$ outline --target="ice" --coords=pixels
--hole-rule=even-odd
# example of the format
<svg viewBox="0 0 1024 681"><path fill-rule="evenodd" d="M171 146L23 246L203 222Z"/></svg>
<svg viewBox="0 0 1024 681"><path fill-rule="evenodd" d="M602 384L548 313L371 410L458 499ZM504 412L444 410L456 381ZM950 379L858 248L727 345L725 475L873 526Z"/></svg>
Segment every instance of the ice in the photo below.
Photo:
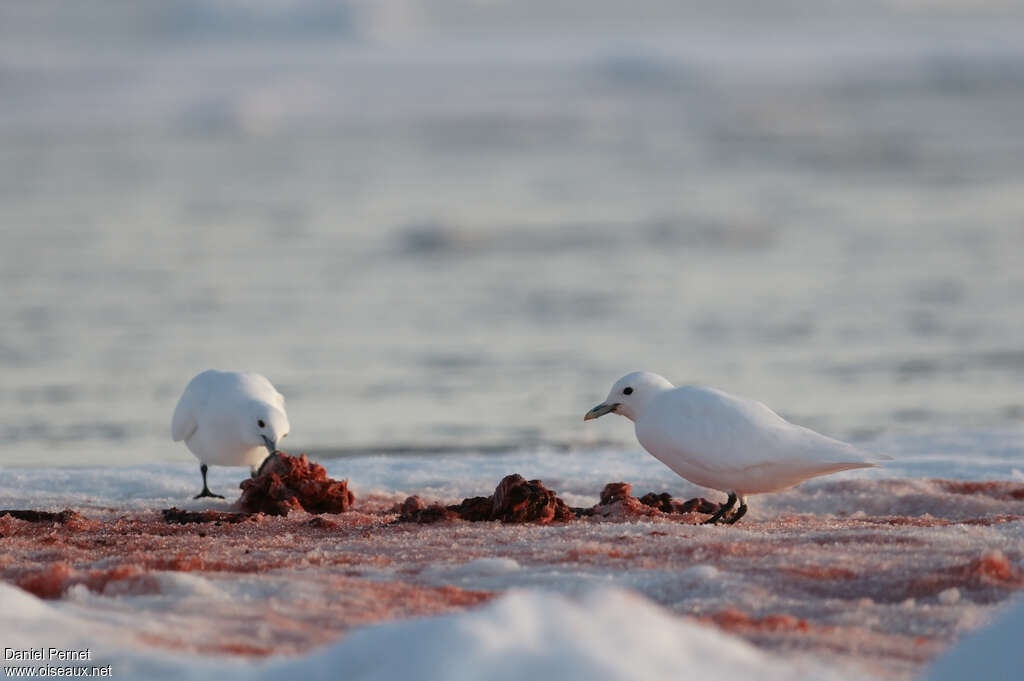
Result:
<svg viewBox="0 0 1024 681"><path fill-rule="evenodd" d="M762 652L732 636L675 617L636 594L610 588L594 589L577 599L546 592L514 591L486 606L467 613L379 625L356 632L344 640L308 656L257 663L202 656L186 660L155 649L135 650L107 624L88 621L65 609L54 608L20 590L0 583L0 607L5 613L5 644L16 649L44 646L92 649L96 664L112 666L115 676L160 679L265 679L288 678L331 679L342 673L345 679L364 681L416 678L426 681L545 678L567 681L590 679L672 678L682 673L700 677L721 674L783 680L843 678L805 660L784 660Z"/></svg>
<svg viewBox="0 0 1024 681"><path fill-rule="evenodd" d="M346 678L387 681L404 678L467 680L485 678L497 681L537 678L569 680L704 677L783 679L833 679L842 678L806 661L779 660L729 636L674 617L640 597L624 591L606 588L591 590L578 599L542 592L514 591L486 607L466 614L381 626L357 632L343 642L311 658L307 664L323 671L311 678L334 678L329 670L344 669ZM379 652L401 648L403 654L382 656ZM289 671L287 663L273 669L280 674Z"/></svg>
<svg viewBox="0 0 1024 681"><path fill-rule="evenodd" d="M0 518L5 549L0 576L66 608L143 638L135 648L182 649L215 656L304 655L366 625L474 607L512 589L534 589L579 596L598 586L637 592L671 612L732 632L764 649L828 658L835 669L859 678L906 678L962 632L986 620L989 611L1023 586L1021 558L1024 553L1024 498L1015 498L1019 483L852 479L822 487L806 485L786 493L766 512L731 528L699 527L658 516L628 523L595 518L545 526L482 523L391 524L385 499L357 499L355 510L336 516L313 516L297 511L286 517L256 517L244 523L169 524L154 510L131 511L84 508L82 518L63 524Z"/></svg>
<svg viewBox="0 0 1024 681"><path fill-rule="evenodd" d="M381 494L394 502L416 493L428 501L440 499L457 501L470 496L491 494L498 479L515 471L531 479L539 479L572 506L587 506L596 503L604 483L619 480L631 482L636 497L650 491L669 491L683 499L697 496L720 497L686 482L638 447L583 448L569 451L544 448L532 448L498 454L374 455L318 459L330 477L348 480L358 499ZM197 464L184 462L103 467L32 468L0 467L0 506L58 510L64 507L168 508L226 508L232 500L191 500L197 475ZM826 508L829 485L861 479L945 478L975 480L1016 480L1024 457L1024 430L974 432L938 432L926 435L898 435L860 444L866 449L895 457L881 469L841 472L824 480L808 483L822 495L821 508ZM247 473L244 468L211 467L209 482L230 496ZM784 495L753 496L750 513L755 514L761 509L785 509ZM866 503L887 504L887 494L865 497Z"/></svg>
<svg viewBox="0 0 1024 681"><path fill-rule="evenodd" d="M31 648L90 649L94 655L87 663L74 663L101 666L112 665L112 677L165 679L182 678L202 679L213 677L216 667L227 670L242 665L234 660L224 660L218 665L212 665L201 659L192 659L186 666L180 658L163 651L144 648L133 643L131 634L102 620L77 612L74 605L66 604L52 606L13 586L0 582L0 607L5 615L2 628L5 648L25 650ZM40 662L4 662L7 667L23 664L39 668Z"/></svg>
<svg viewBox="0 0 1024 681"><path fill-rule="evenodd" d="M925 676L924 681L957 681L975 678L1000 679L1018 679L1024 666L1024 649L1021 645L1021 634L1024 629L1024 598L1018 598L993 623L968 636L935 662Z"/></svg>
<svg viewBox="0 0 1024 681"><path fill-rule="evenodd" d="M437 565L427 568L424 572L425 576L453 580L458 580L473 577L501 577L520 570L521 566L517 561L511 558L478 558L456 565Z"/></svg>
<svg viewBox="0 0 1024 681"><path fill-rule="evenodd" d="M690 579L696 581L705 581L717 578L721 572L712 565L695 565L683 570L680 576L686 579Z"/></svg>
<svg viewBox="0 0 1024 681"><path fill-rule="evenodd" d="M957 638L988 621L1006 600L1024 588L1024 486L1012 473L1019 466L1020 434L904 437L878 441L876 450L900 457L882 471L844 473L776 494L753 497L751 514L734 528L692 526L670 516L590 518L544 526L484 522L400 523L387 510L410 494L446 504L489 493L503 476L517 472L585 505L595 503L606 482L628 481L634 495L666 491L678 498L714 494L690 485L639 450L608 448L419 456L376 455L321 459L331 477L351 479L356 506L341 515L255 516L241 523L170 524L159 513L166 507L231 510L233 499L194 501L195 465L173 463L104 468L0 469L0 508L72 509L78 514L43 523L0 517L0 578L48 599L45 603L15 590L25 617L51 623L54 616L95 623L85 634L99 637L103 653L157 678L207 674L230 678L234 664L247 673L293 663L325 664L366 628L379 632L426 622L474 622L479 613L507 623L505 595L531 612L545 598L573 612L604 612L587 596L597 588L631 594L678 626L737 636L763 651L765 668L788 679L802 674L776 654L828 665L838 676L862 679L911 679ZM590 669L588 636L601 641L601 629L584 627L559 664L568 669ZM212 468L213 479L223 491L236 488L246 469ZM29 642L48 646L47 627L24 627ZM621 649L632 660L644 649Z"/></svg>
<svg viewBox="0 0 1024 681"><path fill-rule="evenodd" d="M944 605L954 605L960 601L961 597L960 590L956 587L951 587L938 593L937 600Z"/></svg>

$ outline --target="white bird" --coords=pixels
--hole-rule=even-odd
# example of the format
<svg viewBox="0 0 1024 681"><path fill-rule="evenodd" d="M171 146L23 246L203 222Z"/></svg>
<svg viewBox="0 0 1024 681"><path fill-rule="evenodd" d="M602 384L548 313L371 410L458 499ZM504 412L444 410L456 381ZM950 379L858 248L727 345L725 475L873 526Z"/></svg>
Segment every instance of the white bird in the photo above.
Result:
<svg viewBox="0 0 1024 681"><path fill-rule="evenodd" d="M878 466L878 461L889 457L872 455L853 446L786 421L763 403L702 386L676 387L660 375L648 372L633 372L616 381L604 402L591 409L584 417L585 422L613 412L634 420L636 438L646 450L682 477L697 485L726 492L729 498L706 522L715 523L723 519L730 524L739 520L747 511L747 495L783 490L814 477L850 469ZM739 499L740 505L731 516L724 518Z"/></svg>
<svg viewBox="0 0 1024 681"><path fill-rule="evenodd" d="M188 384L174 411L171 427L173 441L183 441L200 462L203 485L203 491L194 498L223 496L211 493L207 485L208 465L240 466L249 465L253 474L268 454L277 450L278 444L291 430L285 410L284 398L264 376L251 372L227 372L208 370L195 376Z"/></svg>

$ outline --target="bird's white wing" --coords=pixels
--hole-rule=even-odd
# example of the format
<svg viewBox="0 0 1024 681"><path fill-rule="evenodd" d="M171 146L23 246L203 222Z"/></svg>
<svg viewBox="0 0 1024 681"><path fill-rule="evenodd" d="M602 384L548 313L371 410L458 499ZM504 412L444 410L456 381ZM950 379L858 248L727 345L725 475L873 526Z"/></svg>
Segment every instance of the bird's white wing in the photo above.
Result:
<svg viewBox="0 0 1024 681"><path fill-rule="evenodd" d="M671 453L695 463L708 470L736 471L772 464L800 468L833 467L838 464L856 464L871 465L872 457L850 445L788 422L762 403L701 386L688 386L668 392L657 401L649 419L645 413L643 423L638 423L638 435L666 454Z"/></svg>
<svg viewBox="0 0 1024 681"><path fill-rule="evenodd" d="M197 375L188 384L175 409L172 417L171 430L173 441L180 441L188 439L195 431L198 425L197 419L198 415L208 401L212 386L218 372L208 370Z"/></svg>

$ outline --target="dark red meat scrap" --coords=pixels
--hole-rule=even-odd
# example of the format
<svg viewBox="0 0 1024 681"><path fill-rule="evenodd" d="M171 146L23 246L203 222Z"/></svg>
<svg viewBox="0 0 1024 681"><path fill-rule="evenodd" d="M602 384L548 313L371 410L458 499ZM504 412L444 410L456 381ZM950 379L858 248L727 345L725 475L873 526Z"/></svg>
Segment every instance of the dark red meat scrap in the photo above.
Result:
<svg viewBox="0 0 1024 681"><path fill-rule="evenodd" d="M166 522L178 524L203 523L237 523L253 518L255 514L247 513L223 512L210 510L202 511L188 511L173 507L162 511L162 516Z"/></svg>
<svg viewBox="0 0 1024 681"><path fill-rule="evenodd" d="M554 492L545 488L540 480L526 480L520 475L515 474L504 477L491 496L466 498L460 504L447 506L437 504L427 505L417 496L410 497L393 510L401 514L401 520L421 523L458 519L470 521L490 521L497 520L508 523L529 523L546 524L551 522L572 520L576 515Z"/></svg>
<svg viewBox="0 0 1024 681"><path fill-rule="evenodd" d="M696 498L685 501L680 501L671 497L668 493L648 493L638 499L631 496L631 485L624 482L607 483L601 493L599 505L592 510L598 515L605 516L617 513L628 515L650 515L655 511L668 514L679 514L692 513L711 514L718 510L719 505L702 498Z"/></svg>
<svg viewBox="0 0 1024 681"><path fill-rule="evenodd" d="M492 497L478 497L465 498L462 503L457 505L447 507L447 510L455 512L461 519L469 521L488 521L494 519L492 516Z"/></svg>
<svg viewBox="0 0 1024 681"><path fill-rule="evenodd" d="M623 482L613 482L605 485L600 495L599 505L608 505L613 503L631 498L631 484Z"/></svg>
<svg viewBox="0 0 1024 681"><path fill-rule="evenodd" d="M492 518L512 523L533 522L544 524L554 521L571 521L575 516L563 501L556 496L555 492L545 488L540 480L526 480L520 475L515 474L504 477L498 485L492 498Z"/></svg>
<svg viewBox="0 0 1024 681"><path fill-rule="evenodd" d="M14 518L28 522L68 524L73 521L81 520L82 516L78 513L72 510L68 509L58 512L54 512L30 510L6 509L0 511L0 516L9 515Z"/></svg>
<svg viewBox="0 0 1024 681"><path fill-rule="evenodd" d="M652 492L639 498L640 502L666 513L673 513L678 514L694 512L704 514L712 514L718 510L720 505L703 498L695 498L684 501L680 501L671 497L668 493L657 494Z"/></svg>
<svg viewBox="0 0 1024 681"><path fill-rule="evenodd" d="M400 520L409 522L430 523L446 520L455 520L461 518L458 513L436 503L428 505L418 496L410 496L402 504L396 504L392 511L400 514Z"/></svg>
<svg viewBox="0 0 1024 681"><path fill-rule="evenodd" d="M293 510L302 510L314 514L346 512L354 504L354 495L348 488L348 480L339 481L328 477L324 468L318 464L310 462L304 454L296 458L281 452L276 452L265 460L256 477L242 482L240 486L243 491L239 504L242 511L250 513L260 512L272 515L286 515Z"/></svg>

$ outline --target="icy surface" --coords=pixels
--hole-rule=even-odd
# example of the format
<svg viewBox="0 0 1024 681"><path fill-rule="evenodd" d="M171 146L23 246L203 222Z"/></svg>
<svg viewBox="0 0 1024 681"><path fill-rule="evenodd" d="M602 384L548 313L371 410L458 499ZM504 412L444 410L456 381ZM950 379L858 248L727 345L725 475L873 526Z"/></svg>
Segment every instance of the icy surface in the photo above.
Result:
<svg viewBox="0 0 1024 681"><path fill-rule="evenodd" d="M450 620L452 637L479 618L508 622L508 612L523 610L519 623L546 616L536 589L584 599L567 608L569 621L596 619L592 588L626 589L673 614L673 637L697 626L738 636L770 655L761 662L780 678L799 678L804 673L776 655L814 667L823 660L842 678L910 679L960 636L984 623L999 606L1024 586L1024 480L1017 470L1018 436L962 437L883 442L880 451L900 457L883 470L832 475L781 493L752 497L750 515L735 527L703 527L668 516L611 515L546 526L456 522L433 524L398 523L389 509L410 494L445 503L491 493L499 478L513 472L540 479L573 506L594 504L605 482L632 482L634 495L667 491L679 498L715 493L693 487L641 452L628 450L542 451L482 455L349 457L323 460L331 477L349 478L356 495L355 510L339 515L255 516L239 523L168 524L159 512L167 507L232 511L232 500L190 500L200 480L194 465L168 464L105 468L0 469L0 507L78 512L57 523L0 518L0 578L47 600L45 604L21 594L26 618L44 621L54 613L93 621L102 651L118 660L178 671L181 662L162 653L186 650L196 675L219 673L261 658L276 664L330 665L332 645L343 646L365 627L382 624L372 637L412 635L399 621L468 610ZM583 628L560 662L565 669L592 669L604 634ZM213 468L213 480L225 492L236 487L246 470ZM47 626L20 628L25 644L50 645ZM477 609L512 589L519 595L481 616ZM732 639L718 639L708 659L735 643ZM629 661L647 649L617 649ZM959 465L962 479L938 477ZM682 647L675 664L690 664ZM515 631L507 645L525 645ZM547 641L550 635L534 632L532 640Z"/></svg>
<svg viewBox="0 0 1024 681"><path fill-rule="evenodd" d="M786 660L761 651L732 636L671 615L640 596L613 588L594 588L576 599L540 591L515 590L486 606L468 613L380 625L356 632L344 640L308 656L256 662L221 657L197 656L186 661L159 650L138 648L132 640L105 622L88 621L73 607L53 607L20 590L0 583L0 606L5 614L5 644L22 649L40 645L42 639L52 646L93 649L96 665L111 665L114 675L124 678L175 679L269 679L292 678L385 681L406 678L439 681L482 679L517 681L524 678L543 678L567 681L600 679L674 678L680 675L704 677L716 674L773 680L819 679L827 681L844 678L805 660Z"/></svg>
<svg viewBox="0 0 1024 681"><path fill-rule="evenodd" d="M502 453L372 455L335 458L312 455L334 479L350 479L350 487L360 498L379 493L397 496L419 494L426 498L454 499L492 492L495 483L506 474L517 471L531 478L540 478L570 505L595 504L603 484L616 480L630 481L638 495L650 490L669 491L682 498L710 494L686 482L635 444L627 448L586 448L568 451L538 448ZM219 507L215 499L188 504L201 485L197 463L193 462L37 469L10 466L0 467L0 499L8 507L54 508L68 506L111 506L120 508ZM813 487L836 480L929 477L1024 481L1024 430L968 432L940 431L934 434L891 436L861 444L867 450L895 457L882 468L850 471L807 483ZM211 488L231 492L247 472L241 468L211 467L209 473ZM753 496L752 512L778 503L779 495Z"/></svg>
<svg viewBox="0 0 1024 681"><path fill-rule="evenodd" d="M644 599L616 589L593 589L577 600L542 592L513 592L483 609L467 614L379 627L358 632L344 642L312 658L309 663L322 671L342 664L348 678L387 681L405 678L449 680L489 679L515 681L522 679L619 680L713 676L721 673L729 678L818 679L838 678L815 666L784 661L763 653L737 639L671 616ZM403 654L382 656L381 652L400 647ZM321 678L336 678L324 673Z"/></svg>
<svg viewBox="0 0 1024 681"><path fill-rule="evenodd" d="M926 677L926 681L958 681L965 679L984 677L990 679L1018 679L1024 669L1024 649L1021 644L1024 627L1024 599L1018 598L1011 607L994 622L980 631L971 634L936 662Z"/></svg>

